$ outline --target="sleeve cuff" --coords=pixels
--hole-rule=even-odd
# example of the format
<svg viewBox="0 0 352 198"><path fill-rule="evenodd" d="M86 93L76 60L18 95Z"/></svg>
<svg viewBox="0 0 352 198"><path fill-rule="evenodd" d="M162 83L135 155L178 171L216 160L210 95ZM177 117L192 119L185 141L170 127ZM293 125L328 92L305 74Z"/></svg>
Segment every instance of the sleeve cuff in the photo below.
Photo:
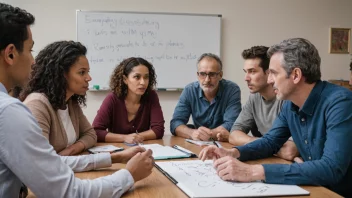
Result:
<svg viewBox="0 0 352 198"><path fill-rule="evenodd" d="M97 137L97 141L100 142L105 142L105 138L108 133L106 130L96 130Z"/></svg>
<svg viewBox="0 0 352 198"><path fill-rule="evenodd" d="M109 167L112 165L111 157L110 153L97 153L99 154L95 154L91 155L94 157L94 169L104 168Z"/></svg>
<svg viewBox="0 0 352 198"><path fill-rule="evenodd" d="M229 123L225 123L221 125L223 127L228 131L230 132L232 125L229 124Z"/></svg>
<svg viewBox="0 0 352 198"><path fill-rule="evenodd" d="M265 181L266 183L279 184L283 184L285 180L285 173L289 167L291 165L275 164L263 164L265 175Z"/></svg>
<svg viewBox="0 0 352 198"><path fill-rule="evenodd" d="M239 126L235 125L237 126L233 125L235 126L232 126L230 133L231 132L236 130L241 131L247 134L249 133L249 130L243 127Z"/></svg>
<svg viewBox="0 0 352 198"><path fill-rule="evenodd" d="M184 124L184 125L186 124L181 121L173 121L175 122L171 125L170 129L171 127L171 133L174 135L176 135L175 131L177 127Z"/></svg>
<svg viewBox="0 0 352 198"><path fill-rule="evenodd" d="M249 157L249 153L245 152L247 151L250 150L245 148L248 146L244 145L242 146L238 146L232 147L238 149L240 153L240 157L238 159L241 161L246 161Z"/></svg>

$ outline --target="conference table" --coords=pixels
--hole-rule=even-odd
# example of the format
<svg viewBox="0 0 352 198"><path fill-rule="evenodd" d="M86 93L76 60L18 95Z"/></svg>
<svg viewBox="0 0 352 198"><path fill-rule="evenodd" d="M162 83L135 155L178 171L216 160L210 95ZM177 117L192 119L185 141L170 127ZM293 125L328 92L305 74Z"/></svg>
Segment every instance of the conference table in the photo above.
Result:
<svg viewBox="0 0 352 198"><path fill-rule="evenodd" d="M144 179L135 183L134 187L129 191L122 196L128 198L139 198L152 197L169 198L173 197L182 198L189 197L184 193L173 183L157 169L154 167L151 175ZM193 152L198 155L202 148L200 146L186 142L184 138L167 135L162 139L158 140L154 140L144 141L144 144L158 144L171 146L176 145L180 146ZM75 173L75 176L82 179L92 179L112 174L120 169L126 166L123 164L113 164L111 167L87 172ZM310 196L289 196L292 197L317 197L321 198L328 197L342 197L330 190L324 187L318 186L299 186L310 192ZM290 162L273 156L269 158L259 160L249 161L245 162L251 164L260 164L267 163L265 164L276 163L288 164L292 162ZM106 145L110 144L119 147L129 148L124 143L97 143L97 146L102 145ZM233 146L228 143L221 143L222 146L226 148L230 148ZM176 159L179 160L197 160L197 158L188 158L186 159ZM31 192L28 197L35 197ZM157 160L160 161L167 161L165 160ZM87 152L82 154L88 154Z"/></svg>

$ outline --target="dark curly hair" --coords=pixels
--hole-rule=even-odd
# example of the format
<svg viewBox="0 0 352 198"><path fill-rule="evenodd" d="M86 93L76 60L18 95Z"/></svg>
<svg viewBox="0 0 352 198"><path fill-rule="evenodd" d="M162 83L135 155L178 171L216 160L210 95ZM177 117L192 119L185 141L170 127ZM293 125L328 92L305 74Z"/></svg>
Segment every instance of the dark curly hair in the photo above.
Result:
<svg viewBox="0 0 352 198"><path fill-rule="evenodd" d="M35 92L40 93L44 93L48 98L52 106L55 110L62 109L66 109L66 91L68 84L64 74L67 74L72 65L76 63L81 56L85 56L87 52L87 48L79 42L69 41L59 41L48 45L44 49L40 51L35 60L35 63L32 68L31 77L27 86L21 95L21 99L23 100L31 93ZM73 100L84 106L86 105L86 96L74 94L71 98Z"/></svg>
<svg viewBox="0 0 352 198"><path fill-rule="evenodd" d="M261 61L259 65L263 70L264 72L269 68L269 64L270 60L268 56L267 57L267 52L269 48L270 47L262 46L254 46L249 49L244 50L242 53L242 55L243 59L247 60L248 59L252 59L259 58Z"/></svg>
<svg viewBox="0 0 352 198"><path fill-rule="evenodd" d="M115 93L118 97L126 97L128 88L127 87L123 80L123 76L128 76L134 67L138 66L139 65L143 65L147 67L149 71L149 83L146 92L142 95L142 99L147 95L148 95L150 91L154 89L157 83L156 78L157 77L154 69L153 65L144 59L139 57L131 57L122 61L114 70L111 76L110 81L110 88L114 94Z"/></svg>
<svg viewBox="0 0 352 198"><path fill-rule="evenodd" d="M13 44L19 52L23 52L24 41L28 39L27 26L34 24L35 19L33 15L20 8L9 5L8 4L0 3L0 51L6 48L9 44Z"/></svg>

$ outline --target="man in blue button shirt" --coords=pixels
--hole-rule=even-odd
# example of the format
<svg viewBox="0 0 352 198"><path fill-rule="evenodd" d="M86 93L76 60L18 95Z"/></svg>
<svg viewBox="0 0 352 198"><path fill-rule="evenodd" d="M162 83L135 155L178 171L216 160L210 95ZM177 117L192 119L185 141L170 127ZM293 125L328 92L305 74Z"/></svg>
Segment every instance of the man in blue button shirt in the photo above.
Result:
<svg viewBox="0 0 352 198"><path fill-rule="evenodd" d="M221 149L211 146L202 150L200 156L202 160L215 157L214 166L222 179L244 182L263 180L268 183L279 184L314 185L322 185L344 196L351 197L352 193L349 189L352 185L352 133L351 129L352 123L352 92L347 89L321 80L320 63L320 57L316 48L307 40L299 38L285 40L269 49L268 54L270 58L269 74L268 82L273 83L278 99L287 100L269 132L262 138L248 144L230 149ZM272 164L252 165L246 164L240 161L252 160L269 157L278 151L291 135L302 157L300 163L286 164Z"/></svg>
<svg viewBox="0 0 352 198"><path fill-rule="evenodd" d="M170 130L173 135L175 135L196 140L208 140L211 138L223 141L228 141L229 132L234 122L237 118L241 110L241 96L240 89L237 84L222 78L223 74L222 69L222 62L218 56L210 53L204 53L198 60L197 73L198 77L198 81L191 83L185 87L181 95L178 103L175 109L170 125ZM191 114L194 125L194 129L186 125L189 120Z"/></svg>

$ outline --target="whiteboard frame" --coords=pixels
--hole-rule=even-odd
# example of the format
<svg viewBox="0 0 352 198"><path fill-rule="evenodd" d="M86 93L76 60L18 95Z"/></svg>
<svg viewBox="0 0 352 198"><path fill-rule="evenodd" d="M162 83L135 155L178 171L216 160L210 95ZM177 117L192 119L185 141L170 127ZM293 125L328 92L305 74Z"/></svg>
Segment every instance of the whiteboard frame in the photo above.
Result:
<svg viewBox="0 0 352 198"><path fill-rule="evenodd" d="M219 56L222 61L222 51L221 47L222 41L222 15L220 14L211 14L191 13L180 13L160 12L149 12L129 11L111 11L91 10L78 10L77 8L76 13L76 41L78 41L78 13L80 12L95 13L122 13L141 14L151 14L170 15L176 15L195 16L206 16L219 17L221 18L220 23L220 31L219 54L220 52ZM159 87L154 90L169 91L175 91L174 89L162 88ZM87 90L90 91L108 91L105 89L101 89L99 90ZM179 87L181 88L176 88L176 91L182 91L183 88Z"/></svg>

